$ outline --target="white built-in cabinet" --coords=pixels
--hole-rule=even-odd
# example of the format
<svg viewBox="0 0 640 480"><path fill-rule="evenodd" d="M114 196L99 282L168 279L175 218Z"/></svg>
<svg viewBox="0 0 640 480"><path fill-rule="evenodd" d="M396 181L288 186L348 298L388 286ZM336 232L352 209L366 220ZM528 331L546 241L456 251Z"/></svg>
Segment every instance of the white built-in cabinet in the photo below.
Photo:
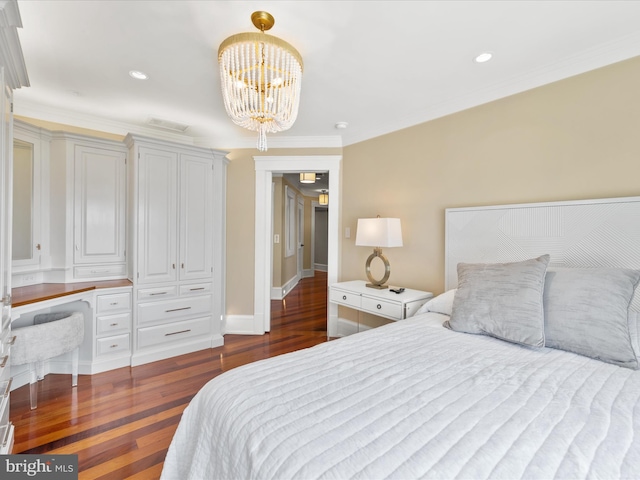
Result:
<svg viewBox="0 0 640 480"><path fill-rule="evenodd" d="M132 366L223 344L221 326L224 309L224 265L225 219L226 152L192 146L177 144L129 134L125 140L129 150L128 178L129 182L129 273L134 285L134 318Z"/></svg>
<svg viewBox="0 0 640 480"><path fill-rule="evenodd" d="M47 281L65 283L76 281L103 280L126 277L126 146L121 142L62 132L53 132L51 144L50 173L50 193L51 267L46 276Z"/></svg>
<svg viewBox="0 0 640 480"><path fill-rule="evenodd" d="M0 132L2 144L0 151L0 291L1 299L0 306L1 310L0 337L0 454L10 454L13 443L14 428L9 418L10 392L12 380L10 368L10 357L12 340L11 327L11 205L11 194L12 190L11 177L12 139L11 108L12 94L6 83L4 67L0 65L0 83L2 90L0 97L0 110L2 117L0 124Z"/></svg>
<svg viewBox="0 0 640 480"><path fill-rule="evenodd" d="M12 166L13 140L13 90L30 84L28 78L17 31L22 25L16 0L2 0L0 4L0 89L0 114L2 118L0 122L0 328L0 455L11 454L14 438L14 427L9 419L10 393L12 380L10 368L11 345L14 338L11 333L12 283Z"/></svg>

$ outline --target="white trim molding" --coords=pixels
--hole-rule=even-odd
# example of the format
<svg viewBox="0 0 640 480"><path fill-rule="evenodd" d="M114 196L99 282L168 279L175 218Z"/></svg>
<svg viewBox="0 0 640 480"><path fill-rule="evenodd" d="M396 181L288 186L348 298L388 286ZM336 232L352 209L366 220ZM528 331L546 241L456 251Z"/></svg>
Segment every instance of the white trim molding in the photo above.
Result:
<svg viewBox="0 0 640 480"><path fill-rule="evenodd" d="M310 156L254 156L256 174L255 197L255 254L253 334L261 334L270 331L271 267L272 257L272 204L271 185L274 172L283 173L295 173L303 169L329 173L329 190L331 194L331 200L328 207L329 213L328 238L328 260L327 269L328 285L337 282L339 254L339 232L341 187L340 186L342 155L314 155ZM329 336L333 336L337 327L337 305L328 304L328 312L327 327Z"/></svg>

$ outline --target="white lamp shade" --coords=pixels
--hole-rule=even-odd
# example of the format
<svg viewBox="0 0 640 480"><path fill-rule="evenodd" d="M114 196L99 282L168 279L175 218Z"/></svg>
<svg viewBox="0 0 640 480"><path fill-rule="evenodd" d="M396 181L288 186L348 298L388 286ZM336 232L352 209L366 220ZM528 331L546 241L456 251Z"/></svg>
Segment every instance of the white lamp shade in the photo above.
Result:
<svg viewBox="0 0 640 480"><path fill-rule="evenodd" d="M403 245L402 238L401 223L399 218L379 218L374 218L358 219L355 244L358 246L383 247L400 247Z"/></svg>

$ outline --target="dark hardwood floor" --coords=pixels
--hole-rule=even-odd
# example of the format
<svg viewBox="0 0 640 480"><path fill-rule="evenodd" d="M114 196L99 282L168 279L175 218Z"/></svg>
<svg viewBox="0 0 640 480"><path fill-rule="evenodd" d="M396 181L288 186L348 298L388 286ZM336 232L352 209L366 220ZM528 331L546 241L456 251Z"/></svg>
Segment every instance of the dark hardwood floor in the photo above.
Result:
<svg viewBox="0 0 640 480"><path fill-rule="evenodd" d="M327 273L317 272L315 277L303 279L282 301L272 301L272 331L261 336L226 335L224 347L205 350L132 368L127 367L95 375L80 375L77 388L72 388L70 375L49 374L39 383L38 408L30 411L28 384L11 393L11 420L15 426L15 441L13 453L32 454L78 454L80 479L159 479L166 452L184 409L195 394L207 381L223 372L243 364L312 346L326 341Z"/></svg>

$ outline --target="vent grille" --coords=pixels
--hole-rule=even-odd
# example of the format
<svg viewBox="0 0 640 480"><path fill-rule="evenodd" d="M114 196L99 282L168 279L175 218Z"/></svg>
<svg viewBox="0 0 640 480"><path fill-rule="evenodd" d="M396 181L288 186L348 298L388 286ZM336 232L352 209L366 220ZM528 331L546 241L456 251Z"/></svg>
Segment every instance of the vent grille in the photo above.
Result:
<svg viewBox="0 0 640 480"><path fill-rule="evenodd" d="M146 123L151 126L161 128L168 130L179 132L185 132L189 127L189 125L182 124L180 123L153 117L148 118Z"/></svg>

